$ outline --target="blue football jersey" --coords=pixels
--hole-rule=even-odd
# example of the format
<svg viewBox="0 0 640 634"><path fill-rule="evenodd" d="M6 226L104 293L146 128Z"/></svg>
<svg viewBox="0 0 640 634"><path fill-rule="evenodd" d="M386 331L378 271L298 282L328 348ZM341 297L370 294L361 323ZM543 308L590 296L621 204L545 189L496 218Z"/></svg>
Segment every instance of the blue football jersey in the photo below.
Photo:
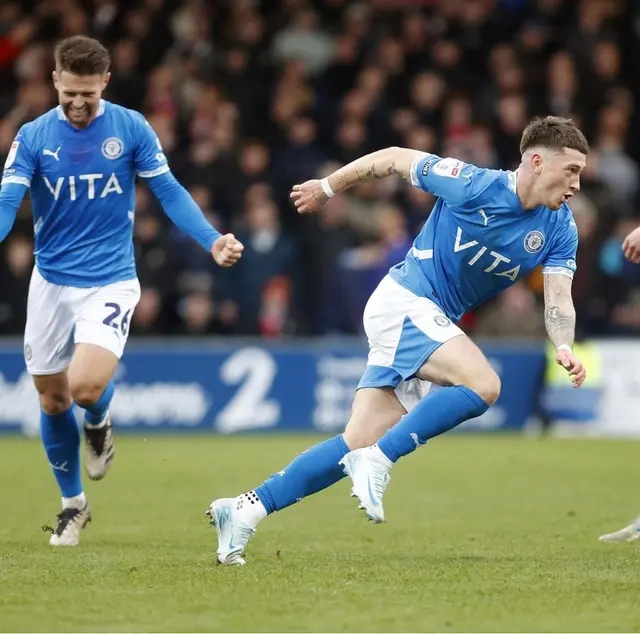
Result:
<svg viewBox="0 0 640 634"><path fill-rule="evenodd" d="M132 237L135 206L135 177L151 178L170 171L156 134L140 113L101 100L97 116L86 128L77 129L70 124L59 106L21 127L13 143L5 165L2 184L16 183L29 187L34 223L36 265L44 278L55 284L79 287L100 286L136 277Z"/></svg>
<svg viewBox="0 0 640 634"><path fill-rule="evenodd" d="M413 293L434 300L450 318L457 320L468 310L484 302L524 277L528 272L542 264L544 274L559 273L572 277L575 270L578 241L577 228L567 204L555 211L543 206L530 210L523 209L516 191L516 173L512 172L479 168L455 159L426 154L413 162L411 176L413 186L431 193L438 198L428 219L403 262L389 270L391 277Z"/></svg>

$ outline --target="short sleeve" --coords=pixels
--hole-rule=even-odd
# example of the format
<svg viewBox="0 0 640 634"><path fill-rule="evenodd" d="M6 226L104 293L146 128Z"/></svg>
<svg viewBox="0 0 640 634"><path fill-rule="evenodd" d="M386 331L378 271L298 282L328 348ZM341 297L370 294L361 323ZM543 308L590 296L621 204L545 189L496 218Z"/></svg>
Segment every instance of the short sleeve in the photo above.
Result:
<svg viewBox="0 0 640 634"><path fill-rule="evenodd" d="M134 162L137 175L141 178L148 179L169 172L170 170L160 142L152 127L144 117L138 113L135 113L135 122L134 129L135 139Z"/></svg>
<svg viewBox="0 0 640 634"><path fill-rule="evenodd" d="M18 184L30 187L32 177L35 171L37 163L35 158L27 143L24 125L18 132L11 146L5 162L2 180L2 185L9 184Z"/></svg>
<svg viewBox="0 0 640 634"><path fill-rule="evenodd" d="M562 274L572 278L577 268L576 259L578 244L578 234L576 224L574 220L570 218L556 240L552 248L549 252L543 264L543 274L547 275L554 274Z"/></svg>
<svg viewBox="0 0 640 634"><path fill-rule="evenodd" d="M480 200L482 194L492 182L491 170L482 169L454 158L442 158L433 154L426 153L413 161L410 171L411 181L414 187L430 193L456 207L475 211L478 205L483 204Z"/></svg>

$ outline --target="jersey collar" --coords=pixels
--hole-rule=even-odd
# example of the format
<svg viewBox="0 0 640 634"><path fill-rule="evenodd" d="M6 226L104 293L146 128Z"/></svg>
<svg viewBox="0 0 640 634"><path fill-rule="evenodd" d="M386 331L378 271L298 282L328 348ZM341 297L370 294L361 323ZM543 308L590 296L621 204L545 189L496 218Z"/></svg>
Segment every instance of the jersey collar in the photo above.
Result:
<svg viewBox="0 0 640 634"><path fill-rule="evenodd" d="M517 195L517 174L518 170L513 171L507 171L508 183L508 187L513 193Z"/></svg>
<svg viewBox="0 0 640 634"><path fill-rule="evenodd" d="M103 115L105 111L105 100L101 99L99 103L99 107L95 118L99 117ZM60 120L68 121L68 120L61 105L58 105L56 109L58 116Z"/></svg>

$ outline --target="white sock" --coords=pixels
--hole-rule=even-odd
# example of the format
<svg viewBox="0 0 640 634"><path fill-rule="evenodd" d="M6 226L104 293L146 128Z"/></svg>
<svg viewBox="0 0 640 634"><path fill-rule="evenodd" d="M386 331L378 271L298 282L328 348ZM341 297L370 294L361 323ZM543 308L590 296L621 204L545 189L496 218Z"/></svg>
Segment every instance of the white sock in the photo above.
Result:
<svg viewBox="0 0 640 634"><path fill-rule="evenodd" d="M108 414L108 410L103 416L100 422L96 424L91 423L85 419L84 422L85 427L87 427L91 429L98 429L105 426L107 421Z"/></svg>
<svg viewBox="0 0 640 634"><path fill-rule="evenodd" d="M84 491L78 495L68 498L62 497L62 505L63 509L70 508L75 508L80 510L84 508L87 502Z"/></svg>
<svg viewBox="0 0 640 634"><path fill-rule="evenodd" d="M242 522L251 527L255 527L259 522L267 516L267 511L255 492L255 490L241 495L236 498L236 512L238 517Z"/></svg>

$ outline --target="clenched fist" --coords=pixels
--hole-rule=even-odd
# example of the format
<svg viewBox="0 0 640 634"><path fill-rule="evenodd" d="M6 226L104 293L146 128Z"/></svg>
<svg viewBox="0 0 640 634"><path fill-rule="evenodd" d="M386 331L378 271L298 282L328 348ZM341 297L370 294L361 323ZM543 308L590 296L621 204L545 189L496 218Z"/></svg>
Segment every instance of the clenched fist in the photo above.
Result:
<svg viewBox="0 0 640 634"><path fill-rule="evenodd" d="M244 246L241 242L237 240L233 234L229 233L218 237L213 244L211 249L211 253L216 263L221 267L228 268L232 266L241 258Z"/></svg>

